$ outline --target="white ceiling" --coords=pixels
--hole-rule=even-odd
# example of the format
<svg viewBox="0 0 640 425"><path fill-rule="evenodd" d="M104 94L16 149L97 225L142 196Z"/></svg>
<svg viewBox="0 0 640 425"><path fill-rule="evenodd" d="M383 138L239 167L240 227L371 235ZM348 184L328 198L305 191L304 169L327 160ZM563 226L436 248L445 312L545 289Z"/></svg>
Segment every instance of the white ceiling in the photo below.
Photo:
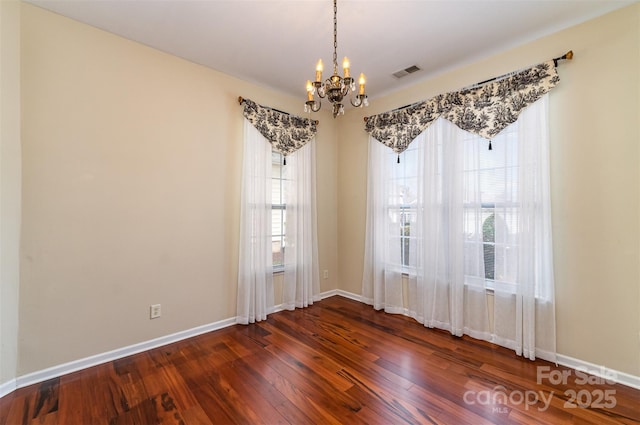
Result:
<svg viewBox="0 0 640 425"><path fill-rule="evenodd" d="M33 4L124 37L254 83L304 98L306 80L314 78L315 64L320 57L325 64L325 77L330 75L333 50L333 6L330 0L27 0ZM593 0L554 1L548 0L338 0L338 60L341 65L343 55L349 57L354 77L363 71L367 77L367 89L370 99L392 92L416 82L530 41L635 2L633 1ZM423 70L397 80L392 73L416 64ZM557 46L557 51L549 52L549 56L562 54L572 46Z"/></svg>

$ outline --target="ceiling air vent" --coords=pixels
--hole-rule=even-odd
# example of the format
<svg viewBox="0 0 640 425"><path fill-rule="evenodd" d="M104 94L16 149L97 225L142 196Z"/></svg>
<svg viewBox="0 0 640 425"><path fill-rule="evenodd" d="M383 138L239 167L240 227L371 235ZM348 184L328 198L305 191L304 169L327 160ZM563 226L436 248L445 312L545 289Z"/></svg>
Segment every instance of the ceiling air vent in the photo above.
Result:
<svg viewBox="0 0 640 425"><path fill-rule="evenodd" d="M412 65L412 66L396 72L392 74L395 77L399 79L422 69L417 66L417 65Z"/></svg>

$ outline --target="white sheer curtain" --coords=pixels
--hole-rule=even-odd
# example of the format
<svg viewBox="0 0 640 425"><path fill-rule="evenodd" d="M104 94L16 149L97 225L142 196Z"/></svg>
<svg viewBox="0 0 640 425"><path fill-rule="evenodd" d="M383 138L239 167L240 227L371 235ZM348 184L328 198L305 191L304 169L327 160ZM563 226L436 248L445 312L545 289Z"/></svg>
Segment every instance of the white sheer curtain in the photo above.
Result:
<svg viewBox="0 0 640 425"><path fill-rule="evenodd" d="M320 299L317 235L316 200L316 185L315 138L287 157L287 164L284 168L286 215L284 266L283 308L291 310L305 307Z"/></svg>
<svg viewBox="0 0 640 425"><path fill-rule="evenodd" d="M374 139L370 139L365 259L363 278L363 298L377 309L409 315L429 327L445 329L458 336L466 334L514 349L517 353L531 359L536 356L555 361L555 327L550 215L547 124L547 95L527 108L516 122L493 139L493 150L487 150L487 141L462 130L444 119L439 119L428 128L402 153L398 165L396 154Z"/></svg>
<svg viewBox="0 0 640 425"><path fill-rule="evenodd" d="M518 354L531 359L538 357L555 362L556 343L553 260L550 203L548 119L548 94L525 110L517 123L517 149L508 154L507 164L517 163L518 173L512 184L507 186L503 210L496 217L495 235L496 245L496 276L501 271L505 277L504 285L496 281L494 308L495 331L494 336L497 343L514 349ZM500 244L504 244L505 250L498 256ZM505 217L503 221L497 220L500 216Z"/></svg>
<svg viewBox="0 0 640 425"><path fill-rule="evenodd" d="M395 169L395 156L391 150L371 137L369 143L367 201L365 255L362 295L364 303L372 304L376 310L382 309L389 313L404 313L403 297L401 251L399 237L401 233L400 207L405 200L397 194L401 191L401 185L395 183L393 173Z"/></svg>
<svg viewBox="0 0 640 425"><path fill-rule="evenodd" d="M265 320L274 304L273 279L273 263L271 239L271 190L272 146L245 117L244 122L244 145L242 179L240 233L238 277L237 322L241 324L253 323L257 321Z"/></svg>

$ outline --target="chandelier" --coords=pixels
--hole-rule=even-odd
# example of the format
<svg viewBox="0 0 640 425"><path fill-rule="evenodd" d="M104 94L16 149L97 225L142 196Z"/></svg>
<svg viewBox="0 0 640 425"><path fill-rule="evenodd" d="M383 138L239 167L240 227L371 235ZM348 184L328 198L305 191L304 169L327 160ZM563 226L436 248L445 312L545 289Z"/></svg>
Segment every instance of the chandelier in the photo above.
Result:
<svg viewBox="0 0 640 425"><path fill-rule="evenodd" d="M337 49L337 0L334 0L334 27L333 74L323 82L322 78L323 64L321 58L318 62L316 67L315 82L308 80L306 85L307 95L307 100L305 104L305 112L316 112L320 110L321 106L321 100L314 100L314 94L317 94L319 98L323 98L327 97L333 105L333 117L335 118L340 114L344 114L344 109L343 100L351 91L355 92L356 88L355 80L350 76L350 64L347 57L344 57L343 64L344 77L338 76ZM349 100L354 107L368 106L368 100L365 91L365 75L361 73L358 81L359 87L358 94Z"/></svg>

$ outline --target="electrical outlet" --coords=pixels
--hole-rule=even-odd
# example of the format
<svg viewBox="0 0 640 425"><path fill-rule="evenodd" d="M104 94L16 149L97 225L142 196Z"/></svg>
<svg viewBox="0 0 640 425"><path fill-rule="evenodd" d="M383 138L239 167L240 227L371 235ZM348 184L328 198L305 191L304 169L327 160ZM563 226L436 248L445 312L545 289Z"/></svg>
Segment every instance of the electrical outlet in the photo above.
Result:
<svg viewBox="0 0 640 425"><path fill-rule="evenodd" d="M150 319L152 319L159 318L161 315L161 304L155 304L150 306Z"/></svg>
<svg viewBox="0 0 640 425"><path fill-rule="evenodd" d="M328 270L324 270L323 273L323 277L324 279L328 279L329 277L329 272Z"/></svg>

